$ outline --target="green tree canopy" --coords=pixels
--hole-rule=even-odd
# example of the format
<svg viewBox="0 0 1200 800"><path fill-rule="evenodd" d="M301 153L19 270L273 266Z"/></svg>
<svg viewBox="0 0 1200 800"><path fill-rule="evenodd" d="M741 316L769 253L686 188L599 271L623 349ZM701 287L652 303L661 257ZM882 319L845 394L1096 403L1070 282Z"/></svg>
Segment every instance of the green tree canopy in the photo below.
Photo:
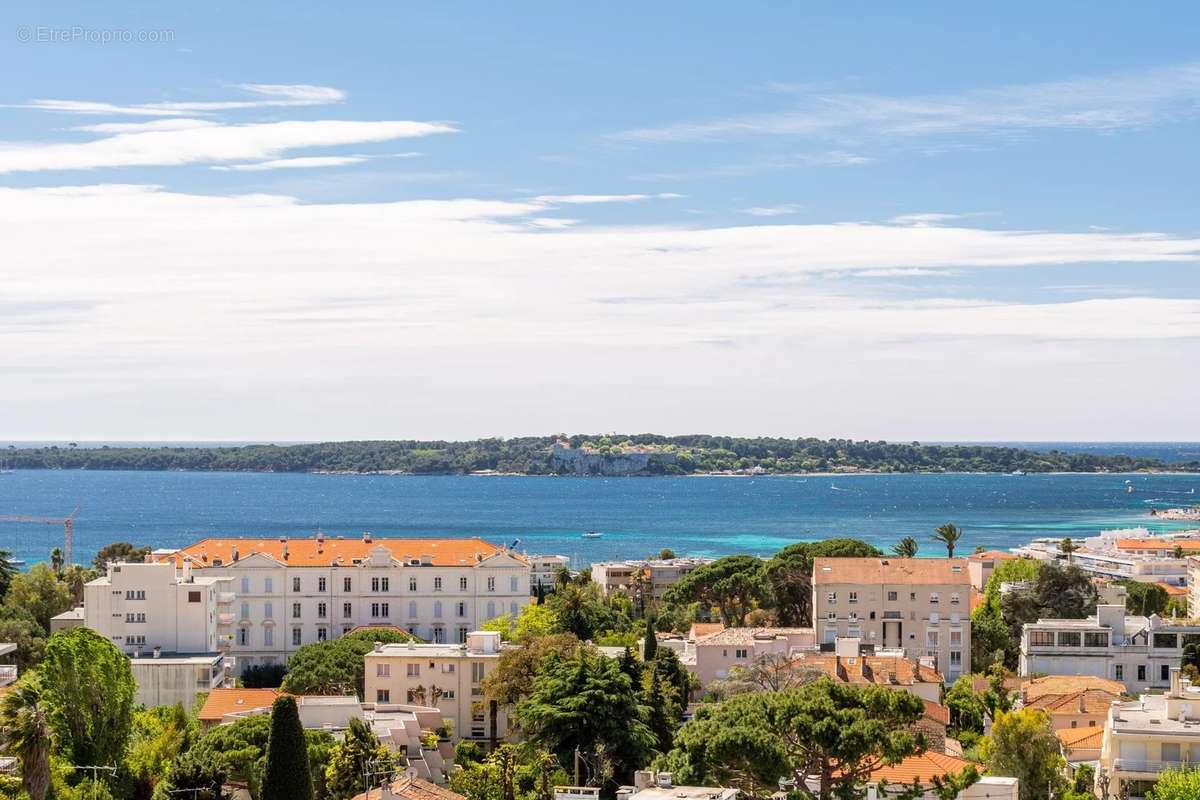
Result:
<svg viewBox="0 0 1200 800"><path fill-rule="evenodd" d="M997 713L990 736L981 740L980 751L991 775L1018 777L1021 800L1042 800L1051 787L1057 794L1066 784L1061 772L1064 761L1060 751L1060 743L1052 728L1048 715L1036 709L1025 709L1018 711Z"/></svg>
<svg viewBox="0 0 1200 800"><path fill-rule="evenodd" d="M308 757L308 747L295 698L289 695L283 695L275 699L272 707L270 731L267 743L261 800L313 800L313 786Z"/></svg>
<svg viewBox="0 0 1200 800"><path fill-rule="evenodd" d="M57 634L49 640L41 670L44 681L43 695L51 711L51 721L64 756L76 764L116 764L123 758L131 727L133 702L136 686L127 657L110 641L86 627L78 627Z"/></svg>
<svg viewBox="0 0 1200 800"><path fill-rule="evenodd" d="M756 608L771 603L770 586L766 578L765 562L759 558L747 555L734 555L722 558L692 570L668 590L664 599L669 603L685 605L692 602L699 602L705 606L717 609L725 626L744 626L747 615Z"/></svg>
<svg viewBox="0 0 1200 800"><path fill-rule="evenodd" d="M796 688L740 694L718 704L701 706L694 717L678 731L673 751L655 764L672 771L679 783L744 786L763 796L776 791L781 778L796 779L796 792L826 800L841 797L856 797L871 771L881 765L895 763L924 749L922 739L909 730L924 714L921 698L882 687L841 684L825 678ZM819 785L813 796L806 787L806 778Z"/></svg>

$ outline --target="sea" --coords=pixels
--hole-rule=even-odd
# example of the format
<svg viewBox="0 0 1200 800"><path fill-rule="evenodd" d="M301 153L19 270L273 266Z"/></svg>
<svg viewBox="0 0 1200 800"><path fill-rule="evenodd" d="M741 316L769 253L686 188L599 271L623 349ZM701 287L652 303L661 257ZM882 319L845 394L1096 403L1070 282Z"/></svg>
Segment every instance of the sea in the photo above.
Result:
<svg viewBox="0 0 1200 800"><path fill-rule="evenodd" d="M112 471L19 470L0 475L0 516L62 517L79 506L75 524L75 561L87 563L99 547L117 540L158 547L178 547L206 537L306 537L320 528L329 536L359 537L365 530L377 537L479 537L533 554L562 554L581 567L594 561L647 556L667 547L682 555L770 554L792 542L854 536L885 549L907 535L917 539L922 556L944 555L944 549L931 539L934 527L951 521L966 531L959 550L1012 548L1039 537L1085 537L1106 529L1144 526L1154 531L1183 530L1187 525L1150 518L1150 510L1200 503L1200 474L932 474L740 477L591 478L484 476L415 476ZM0 522L0 547L30 564L47 559L51 549L62 544L61 524ZM1021 443L1030 448L1144 455L1174 462L1196 458L1200 443ZM581 536L590 530L603 534L595 539Z"/></svg>

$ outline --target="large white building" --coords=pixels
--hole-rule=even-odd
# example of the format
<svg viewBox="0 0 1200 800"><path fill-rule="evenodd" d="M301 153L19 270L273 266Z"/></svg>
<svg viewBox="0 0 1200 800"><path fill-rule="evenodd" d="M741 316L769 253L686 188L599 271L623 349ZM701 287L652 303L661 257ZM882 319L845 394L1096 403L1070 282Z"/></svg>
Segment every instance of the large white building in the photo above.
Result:
<svg viewBox="0 0 1200 800"><path fill-rule="evenodd" d="M219 643L236 657L238 671L250 665L285 663L289 654L304 644L332 639L361 626L388 626L403 629L431 643L461 643L486 620L505 614L515 614L530 601L530 566L520 555L478 539L374 539L369 533L352 539L319 534L305 539L205 539L176 552L152 554L158 561L189 566L194 580L211 579L228 588L226 612L217 615Z"/></svg>
<svg viewBox="0 0 1200 800"><path fill-rule="evenodd" d="M1127 615L1124 607L1119 605L1098 605L1096 616L1084 619L1041 619L1023 626L1019 666L1019 675L1088 675L1122 682L1130 694L1151 689L1168 689L1171 685L1170 669L1180 667L1184 646L1194 641L1200 642L1200 625L1175 623L1154 615L1148 617Z"/></svg>

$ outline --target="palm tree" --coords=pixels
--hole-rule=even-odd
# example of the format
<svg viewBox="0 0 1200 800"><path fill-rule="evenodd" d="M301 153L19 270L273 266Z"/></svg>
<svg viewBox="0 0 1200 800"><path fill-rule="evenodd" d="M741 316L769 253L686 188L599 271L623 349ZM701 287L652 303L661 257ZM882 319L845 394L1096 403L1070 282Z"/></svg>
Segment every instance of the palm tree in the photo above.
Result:
<svg viewBox="0 0 1200 800"><path fill-rule="evenodd" d="M892 551L895 555L901 558L916 558L918 551L918 542L912 537L903 537L897 544L893 546Z"/></svg>
<svg viewBox="0 0 1200 800"><path fill-rule="evenodd" d="M947 523L936 528L932 538L936 541L944 543L947 549L948 558L953 558L955 546L959 541L964 533L954 523Z"/></svg>
<svg viewBox="0 0 1200 800"><path fill-rule="evenodd" d="M32 800L44 800L50 787L50 756L53 746L53 733L50 722L50 712L42 697L42 686L40 676L35 671L26 674L0 702L0 735L7 752L15 756L21 763L22 786Z"/></svg>

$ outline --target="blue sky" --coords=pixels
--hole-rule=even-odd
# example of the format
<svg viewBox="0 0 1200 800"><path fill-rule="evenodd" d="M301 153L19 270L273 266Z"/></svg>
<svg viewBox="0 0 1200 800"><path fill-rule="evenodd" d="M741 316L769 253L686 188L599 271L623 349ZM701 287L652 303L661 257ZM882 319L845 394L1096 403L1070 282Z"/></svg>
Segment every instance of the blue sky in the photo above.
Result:
<svg viewBox="0 0 1200 800"><path fill-rule="evenodd" d="M9 255L0 266L0 438L281 439L490 435L603 430L948 439L1195 439L1200 433L1190 412L1200 311L1197 157L1200 63L1194 36L1200 12L1182 3L1147 10L1065 3L964 11L962 4L695 4L646 8L641 4L360 4L338 13L275 3L113 8L65 3L50 9L12 3L0 15L8 45L0 49L0 211Z"/></svg>

